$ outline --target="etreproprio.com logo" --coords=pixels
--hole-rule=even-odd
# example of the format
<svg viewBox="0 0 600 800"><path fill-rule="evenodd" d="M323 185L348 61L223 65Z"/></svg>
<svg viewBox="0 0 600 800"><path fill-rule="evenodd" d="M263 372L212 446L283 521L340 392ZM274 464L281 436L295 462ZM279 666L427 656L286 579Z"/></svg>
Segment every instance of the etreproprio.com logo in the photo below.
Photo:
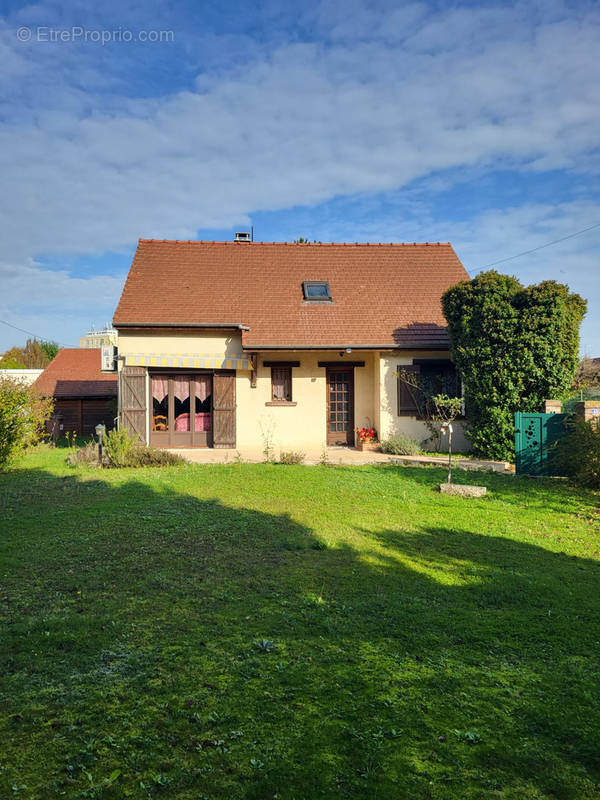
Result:
<svg viewBox="0 0 600 800"><path fill-rule="evenodd" d="M143 30L133 31L129 29L118 28L112 29L88 29L82 26L73 26L69 28L54 28L47 26L28 27L24 26L19 28L16 32L17 39L22 42L51 43L88 43L99 44L103 46L112 43L129 43L133 42L156 43L169 43L174 41L174 31L166 30Z"/></svg>

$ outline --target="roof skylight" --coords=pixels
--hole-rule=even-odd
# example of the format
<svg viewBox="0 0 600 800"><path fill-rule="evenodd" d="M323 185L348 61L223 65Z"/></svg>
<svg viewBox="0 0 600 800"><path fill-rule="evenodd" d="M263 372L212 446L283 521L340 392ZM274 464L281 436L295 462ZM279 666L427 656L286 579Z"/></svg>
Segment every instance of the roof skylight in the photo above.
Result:
<svg viewBox="0 0 600 800"><path fill-rule="evenodd" d="M303 281L303 292L305 300L314 301L332 301L329 285L327 281Z"/></svg>

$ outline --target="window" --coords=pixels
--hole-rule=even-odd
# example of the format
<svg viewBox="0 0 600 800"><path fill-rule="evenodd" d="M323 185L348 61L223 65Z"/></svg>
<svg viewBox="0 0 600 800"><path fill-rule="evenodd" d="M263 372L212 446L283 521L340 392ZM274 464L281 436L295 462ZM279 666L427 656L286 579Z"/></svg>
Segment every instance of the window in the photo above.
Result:
<svg viewBox="0 0 600 800"><path fill-rule="evenodd" d="M292 402L292 372L291 367L271 367L272 399L273 402Z"/></svg>
<svg viewBox="0 0 600 800"><path fill-rule="evenodd" d="M305 281L303 284L303 292L305 300L314 301L331 301L330 291L328 282L324 281Z"/></svg>
<svg viewBox="0 0 600 800"><path fill-rule="evenodd" d="M398 416L415 416L419 418L427 418L431 403L431 398L438 394L445 394L451 397L458 397L462 395L460 379L453 363L447 360L420 359L407 366L400 365L398 379Z"/></svg>

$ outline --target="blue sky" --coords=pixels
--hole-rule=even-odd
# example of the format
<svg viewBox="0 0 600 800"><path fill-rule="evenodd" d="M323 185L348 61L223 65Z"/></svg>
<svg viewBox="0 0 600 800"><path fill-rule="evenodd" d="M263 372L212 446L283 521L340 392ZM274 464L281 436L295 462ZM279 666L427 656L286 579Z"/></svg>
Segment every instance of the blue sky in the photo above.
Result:
<svg viewBox="0 0 600 800"><path fill-rule="evenodd" d="M2 247L0 253L0 320L70 345L88 328L111 319L138 237L231 239L234 231L254 226L257 240L289 240L302 236L323 241L451 241L471 275L488 264L553 241L600 222L600 58L600 7L597 2L437 3L360 2L252 3L140 2L41 2L33 4L5 3L0 6L0 134ZM550 278L564 282L590 301L582 331L582 353L600 356L600 228L497 266L527 284ZM0 324L0 350L24 342L24 334ZM163 41L139 41L146 34Z"/></svg>

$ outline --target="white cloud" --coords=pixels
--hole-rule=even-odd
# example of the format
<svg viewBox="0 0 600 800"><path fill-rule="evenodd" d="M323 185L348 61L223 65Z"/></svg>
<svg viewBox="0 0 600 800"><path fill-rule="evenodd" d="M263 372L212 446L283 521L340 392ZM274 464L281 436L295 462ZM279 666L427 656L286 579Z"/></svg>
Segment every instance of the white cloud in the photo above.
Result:
<svg viewBox="0 0 600 800"><path fill-rule="evenodd" d="M12 68L3 77L9 96L15 98L22 87L32 106L20 107L0 125L0 159L4 190L0 198L0 213L4 222L2 261L21 266L21 277L14 277L3 287L5 300L13 310L24 309L18 287L27 288L33 258L48 253L98 253L130 246L139 236L193 238L198 228L243 225L252 212L321 203L335 196L389 191L436 171L502 163L533 170L586 169L597 142L600 108L596 101L600 70L597 52L600 18L594 10L568 13L560 3L539 7L533 17L528 2L512 7L450 10L429 15L421 3L387 10L355 3L355 37L348 22L353 16L334 3L300 15L301 22L327 34L328 44L284 43L238 68L199 75L194 89L139 100L125 96L118 66L127 67L133 57L125 48L102 51L44 44L19 45L10 26L1 31L0 43ZM62 295L81 296L94 289L67 274L50 276L56 307L62 314ZM22 19L37 20L45 7L34 7ZM114 279L97 278L115 293ZM448 238L461 239L458 225ZM485 225L477 235L491 236Z"/></svg>

